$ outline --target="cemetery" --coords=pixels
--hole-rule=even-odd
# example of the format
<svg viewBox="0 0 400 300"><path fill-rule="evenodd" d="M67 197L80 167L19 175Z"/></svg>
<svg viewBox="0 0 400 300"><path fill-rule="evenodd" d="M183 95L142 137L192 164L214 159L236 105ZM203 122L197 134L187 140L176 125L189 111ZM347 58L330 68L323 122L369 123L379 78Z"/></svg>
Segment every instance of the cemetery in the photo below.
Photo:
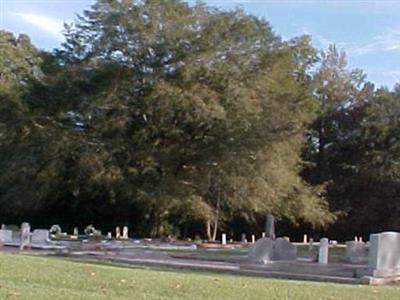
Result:
<svg viewBox="0 0 400 300"><path fill-rule="evenodd" d="M244 0L0 0L0 300L160 299L221 300L286 299L307 300L400 299L400 47L400 1Z"/></svg>
<svg viewBox="0 0 400 300"><path fill-rule="evenodd" d="M35 253L35 255L61 257L72 260L106 262L131 266L145 266L159 268L167 268L250 276L352 284L378 285L393 284L400 280L400 232L386 232L371 234L366 244L356 237L354 241L348 241L344 245L322 237L317 243L305 235L302 242L291 242L288 237L275 237L274 217L268 214L265 231L258 236L254 234L248 243L244 235L241 242L227 242L226 234L222 234L220 243L212 243L199 241L168 239L136 239L129 236L129 227L125 227L116 227L114 233L110 232L104 235L92 225L88 225L80 235L77 227L71 235L61 231L60 225L54 225L49 229L31 229L29 223L23 222L20 227L13 225L2 225L0 231L0 251L10 252L18 252L26 254Z"/></svg>

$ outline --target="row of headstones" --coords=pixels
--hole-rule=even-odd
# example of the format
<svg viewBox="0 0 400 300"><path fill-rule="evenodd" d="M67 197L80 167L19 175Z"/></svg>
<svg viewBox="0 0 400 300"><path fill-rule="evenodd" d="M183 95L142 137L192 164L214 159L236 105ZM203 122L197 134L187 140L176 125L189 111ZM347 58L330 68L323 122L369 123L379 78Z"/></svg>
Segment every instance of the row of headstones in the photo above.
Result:
<svg viewBox="0 0 400 300"><path fill-rule="evenodd" d="M355 252L361 252L366 255L368 266L366 276L381 277L400 276L400 232L383 232L370 235L369 244L366 244L359 240L348 242L346 251ZM297 255L295 246L285 239L279 238L275 240L268 238L262 238L249 250L249 259L255 262L262 263L275 260L295 260ZM329 244L329 240L326 238L322 238L319 243L318 260L318 264L328 264Z"/></svg>
<svg viewBox="0 0 400 300"><path fill-rule="evenodd" d="M50 230L42 229L35 229L31 234L31 228L29 223L25 222L21 224L21 228L15 225L8 225L2 224L0 228L0 243L8 243L19 242L23 245L33 243L42 243L50 241L50 234L57 235L68 235L62 232L60 225L52 225ZM122 227L122 235L119 225L115 229L115 235L116 239L129 239L129 230L127 226ZM101 231L97 230L91 225L88 225L84 231L86 235L101 235ZM73 236L78 237L79 231L76 226L73 231ZM111 239L113 234L110 231L107 236L107 237Z"/></svg>
<svg viewBox="0 0 400 300"><path fill-rule="evenodd" d="M47 244L50 240L49 230L40 229L36 229L31 233L30 223L25 222L21 224L21 228L18 233L16 238L16 234L18 227L8 227L2 224L0 231L0 244L19 245L21 249L30 246L31 244L42 245ZM11 228L13 229L6 229Z"/></svg>
<svg viewBox="0 0 400 300"><path fill-rule="evenodd" d="M129 230L128 226L124 226L122 227L122 231L121 233L121 229L118 225L115 229L115 238L118 239L129 239ZM85 235L89 236L93 235L98 236L102 236L102 234L100 230L96 230L93 226L94 225L88 225L85 229L84 231ZM78 237L79 235L79 231L78 227L74 227L73 234L73 236ZM107 239L112 239L113 237L112 232L108 232L107 235Z"/></svg>
<svg viewBox="0 0 400 300"><path fill-rule="evenodd" d="M222 233L221 236L221 243L222 245L226 245L227 243L227 235L226 233ZM248 242L246 235L246 234L243 233L241 236L241 243L247 244ZM256 243L256 236L257 235L253 234L251 236L251 242L252 244ZM266 237L266 235L264 231L261 236L262 238ZM233 242L233 239L232 239L228 242Z"/></svg>
<svg viewBox="0 0 400 300"><path fill-rule="evenodd" d="M346 244L346 256L357 263L359 258L367 257L368 271L367 275L377 277L400 276L400 232L381 232L383 233L371 234L369 239L369 243L364 243L360 240L348 242ZM325 249L326 255L328 254L328 250ZM324 248L327 245L325 241Z"/></svg>

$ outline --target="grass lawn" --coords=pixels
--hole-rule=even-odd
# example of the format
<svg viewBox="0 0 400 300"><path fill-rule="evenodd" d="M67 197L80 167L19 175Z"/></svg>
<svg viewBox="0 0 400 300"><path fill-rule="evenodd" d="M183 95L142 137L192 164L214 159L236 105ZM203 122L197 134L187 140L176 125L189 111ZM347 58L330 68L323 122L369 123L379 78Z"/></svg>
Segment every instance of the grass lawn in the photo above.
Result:
<svg viewBox="0 0 400 300"><path fill-rule="evenodd" d="M155 270L143 268L131 268L85 263L79 263L53 258L34 257L22 255L0 253L0 299L20 299L39 300L72 299L76 300L83 299L187 299L191 300L218 299L240 300L251 299L305 299L344 299L355 300L380 299L384 300L393 299L400 300L400 287L391 286L385 287L375 287L304 282L266 279L181 271L163 270Z"/></svg>

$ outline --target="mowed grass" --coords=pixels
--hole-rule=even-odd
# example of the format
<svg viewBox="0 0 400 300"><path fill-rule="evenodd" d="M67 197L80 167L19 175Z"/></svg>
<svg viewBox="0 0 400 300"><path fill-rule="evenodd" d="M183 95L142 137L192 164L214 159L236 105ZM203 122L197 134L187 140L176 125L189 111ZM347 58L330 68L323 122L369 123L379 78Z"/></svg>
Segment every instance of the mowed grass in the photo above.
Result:
<svg viewBox="0 0 400 300"><path fill-rule="evenodd" d="M83 299L185 299L193 300L216 299L242 300L247 299L305 299L347 299L351 300L360 299L400 299L400 288L395 286L375 287L356 285L345 285L266 279L204 273L195 273L186 271L156 270L140 268L130 268L106 265L73 262L54 258L34 257L24 255L0 253L0 299L22 299L39 300L72 299L76 300Z"/></svg>

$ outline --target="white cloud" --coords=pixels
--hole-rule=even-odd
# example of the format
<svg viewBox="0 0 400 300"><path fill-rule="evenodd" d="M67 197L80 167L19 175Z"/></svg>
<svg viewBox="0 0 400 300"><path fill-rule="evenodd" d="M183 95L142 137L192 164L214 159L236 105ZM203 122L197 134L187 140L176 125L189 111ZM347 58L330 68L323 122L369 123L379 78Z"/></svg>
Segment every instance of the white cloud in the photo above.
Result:
<svg viewBox="0 0 400 300"><path fill-rule="evenodd" d="M390 70L386 71L386 72L388 76L389 75L394 82L400 82L400 71L396 70Z"/></svg>
<svg viewBox="0 0 400 300"><path fill-rule="evenodd" d="M26 22L37 27L39 29L45 32L46 32L56 38L61 40L63 37L62 33L64 21L63 20L50 17L42 15L33 14L25 13L17 13L16 15Z"/></svg>
<svg viewBox="0 0 400 300"><path fill-rule="evenodd" d="M387 28L383 33L382 33L373 37L369 42L363 43L349 43L343 45L347 52L351 55L357 56L377 52L389 52L400 51L400 27Z"/></svg>

